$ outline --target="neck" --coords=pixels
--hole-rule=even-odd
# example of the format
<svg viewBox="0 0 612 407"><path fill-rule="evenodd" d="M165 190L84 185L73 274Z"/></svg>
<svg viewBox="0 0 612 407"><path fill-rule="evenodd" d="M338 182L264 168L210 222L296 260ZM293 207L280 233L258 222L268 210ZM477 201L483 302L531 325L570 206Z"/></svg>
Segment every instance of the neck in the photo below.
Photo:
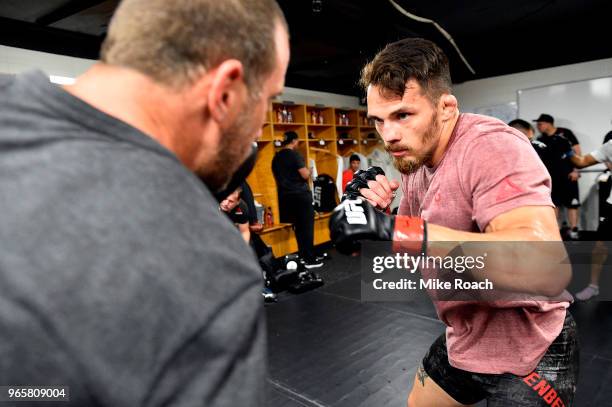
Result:
<svg viewBox="0 0 612 407"><path fill-rule="evenodd" d="M431 159L430 164L427 165L431 167L436 166L440 163L445 153L459 117L459 112L457 109L452 117L452 118L443 123L441 132L438 144Z"/></svg>
<svg viewBox="0 0 612 407"><path fill-rule="evenodd" d="M72 85L63 86L66 91L79 98L101 111L122 121L143 132L177 155L186 166L190 167L189 153L183 150L176 135L184 131L188 131L183 124L186 120L185 114L180 107L181 98L180 94L155 82L148 77L134 70L101 63L97 63L84 74Z"/></svg>

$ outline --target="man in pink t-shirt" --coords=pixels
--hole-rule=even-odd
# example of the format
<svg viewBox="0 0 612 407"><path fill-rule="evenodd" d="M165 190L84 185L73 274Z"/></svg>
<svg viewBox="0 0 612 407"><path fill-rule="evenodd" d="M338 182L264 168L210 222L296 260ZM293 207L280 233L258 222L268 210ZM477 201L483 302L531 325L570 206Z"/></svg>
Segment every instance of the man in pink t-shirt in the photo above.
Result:
<svg viewBox="0 0 612 407"><path fill-rule="evenodd" d="M571 277L571 267L563 261L567 255L560 236L550 195L550 177L527 138L497 119L471 114L459 114L457 99L451 94L451 83L447 58L435 44L423 39L406 39L386 46L362 71L362 84L367 92L368 116L373 119L396 168L402 173L403 196L397 218L380 212L390 204L401 183L386 178L374 169L358 173L346 189L349 198L337 208L330 222L331 237L339 250L352 251L359 240L392 240L395 246L417 255L433 248L436 242L493 242L503 248L503 242L546 242L546 250L534 255L544 257L544 267L535 270L520 266L521 256L530 261L529 247L540 251L538 244L524 244L525 253L519 253L516 267L509 272L497 272L505 259L491 259L488 275L500 290L532 295L528 300L466 301L434 301L438 316L447 326L446 333L433 343L418 370L408 400L408 406L457 406L473 404L486 398L489 406L570 406L573 400L578 368L578 353L575 324L567 309L572 298L564 290ZM555 298L536 302L535 298Z"/></svg>

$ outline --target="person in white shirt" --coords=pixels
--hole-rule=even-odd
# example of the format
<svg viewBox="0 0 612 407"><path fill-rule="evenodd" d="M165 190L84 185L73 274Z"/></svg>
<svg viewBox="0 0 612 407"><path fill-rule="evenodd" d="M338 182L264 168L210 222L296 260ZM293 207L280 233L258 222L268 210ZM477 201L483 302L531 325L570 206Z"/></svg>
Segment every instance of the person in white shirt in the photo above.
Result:
<svg viewBox="0 0 612 407"><path fill-rule="evenodd" d="M597 230L598 240L593 250L593 262L591 268L591 280L589 285L574 296L578 299L584 301L599 295L599 279L603 265L607 259L608 255L608 251L606 246L603 242L612 240L612 192L603 207L600 207L599 225ZM612 140L609 140L592 152L584 156L576 155L571 156L571 160L576 168L583 168L600 163L606 163L608 167L612 166Z"/></svg>

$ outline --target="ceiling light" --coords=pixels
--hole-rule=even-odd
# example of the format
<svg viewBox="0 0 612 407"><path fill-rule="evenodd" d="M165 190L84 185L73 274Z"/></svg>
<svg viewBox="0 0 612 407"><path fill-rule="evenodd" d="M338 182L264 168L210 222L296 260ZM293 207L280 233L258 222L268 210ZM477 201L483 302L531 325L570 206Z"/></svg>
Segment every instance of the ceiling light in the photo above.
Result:
<svg viewBox="0 0 612 407"><path fill-rule="evenodd" d="M50 82L61 85L69 85L75 83L75 79L70 77L60 76L55 75L51 75L49 76Z"/></svg>

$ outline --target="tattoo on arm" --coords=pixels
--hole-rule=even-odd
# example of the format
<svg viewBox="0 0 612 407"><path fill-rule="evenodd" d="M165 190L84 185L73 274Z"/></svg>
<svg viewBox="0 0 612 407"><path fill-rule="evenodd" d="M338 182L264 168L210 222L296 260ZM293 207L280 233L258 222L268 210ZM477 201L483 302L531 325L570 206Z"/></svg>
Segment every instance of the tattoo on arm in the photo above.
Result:
<svg viewBox="0 0 612 407"><path fill-rule="evenodd" d="M422 386L425 386L425 380L428 376L428 375L422 366L419 366L416 373L418 380L421 382Z"/></svg>

